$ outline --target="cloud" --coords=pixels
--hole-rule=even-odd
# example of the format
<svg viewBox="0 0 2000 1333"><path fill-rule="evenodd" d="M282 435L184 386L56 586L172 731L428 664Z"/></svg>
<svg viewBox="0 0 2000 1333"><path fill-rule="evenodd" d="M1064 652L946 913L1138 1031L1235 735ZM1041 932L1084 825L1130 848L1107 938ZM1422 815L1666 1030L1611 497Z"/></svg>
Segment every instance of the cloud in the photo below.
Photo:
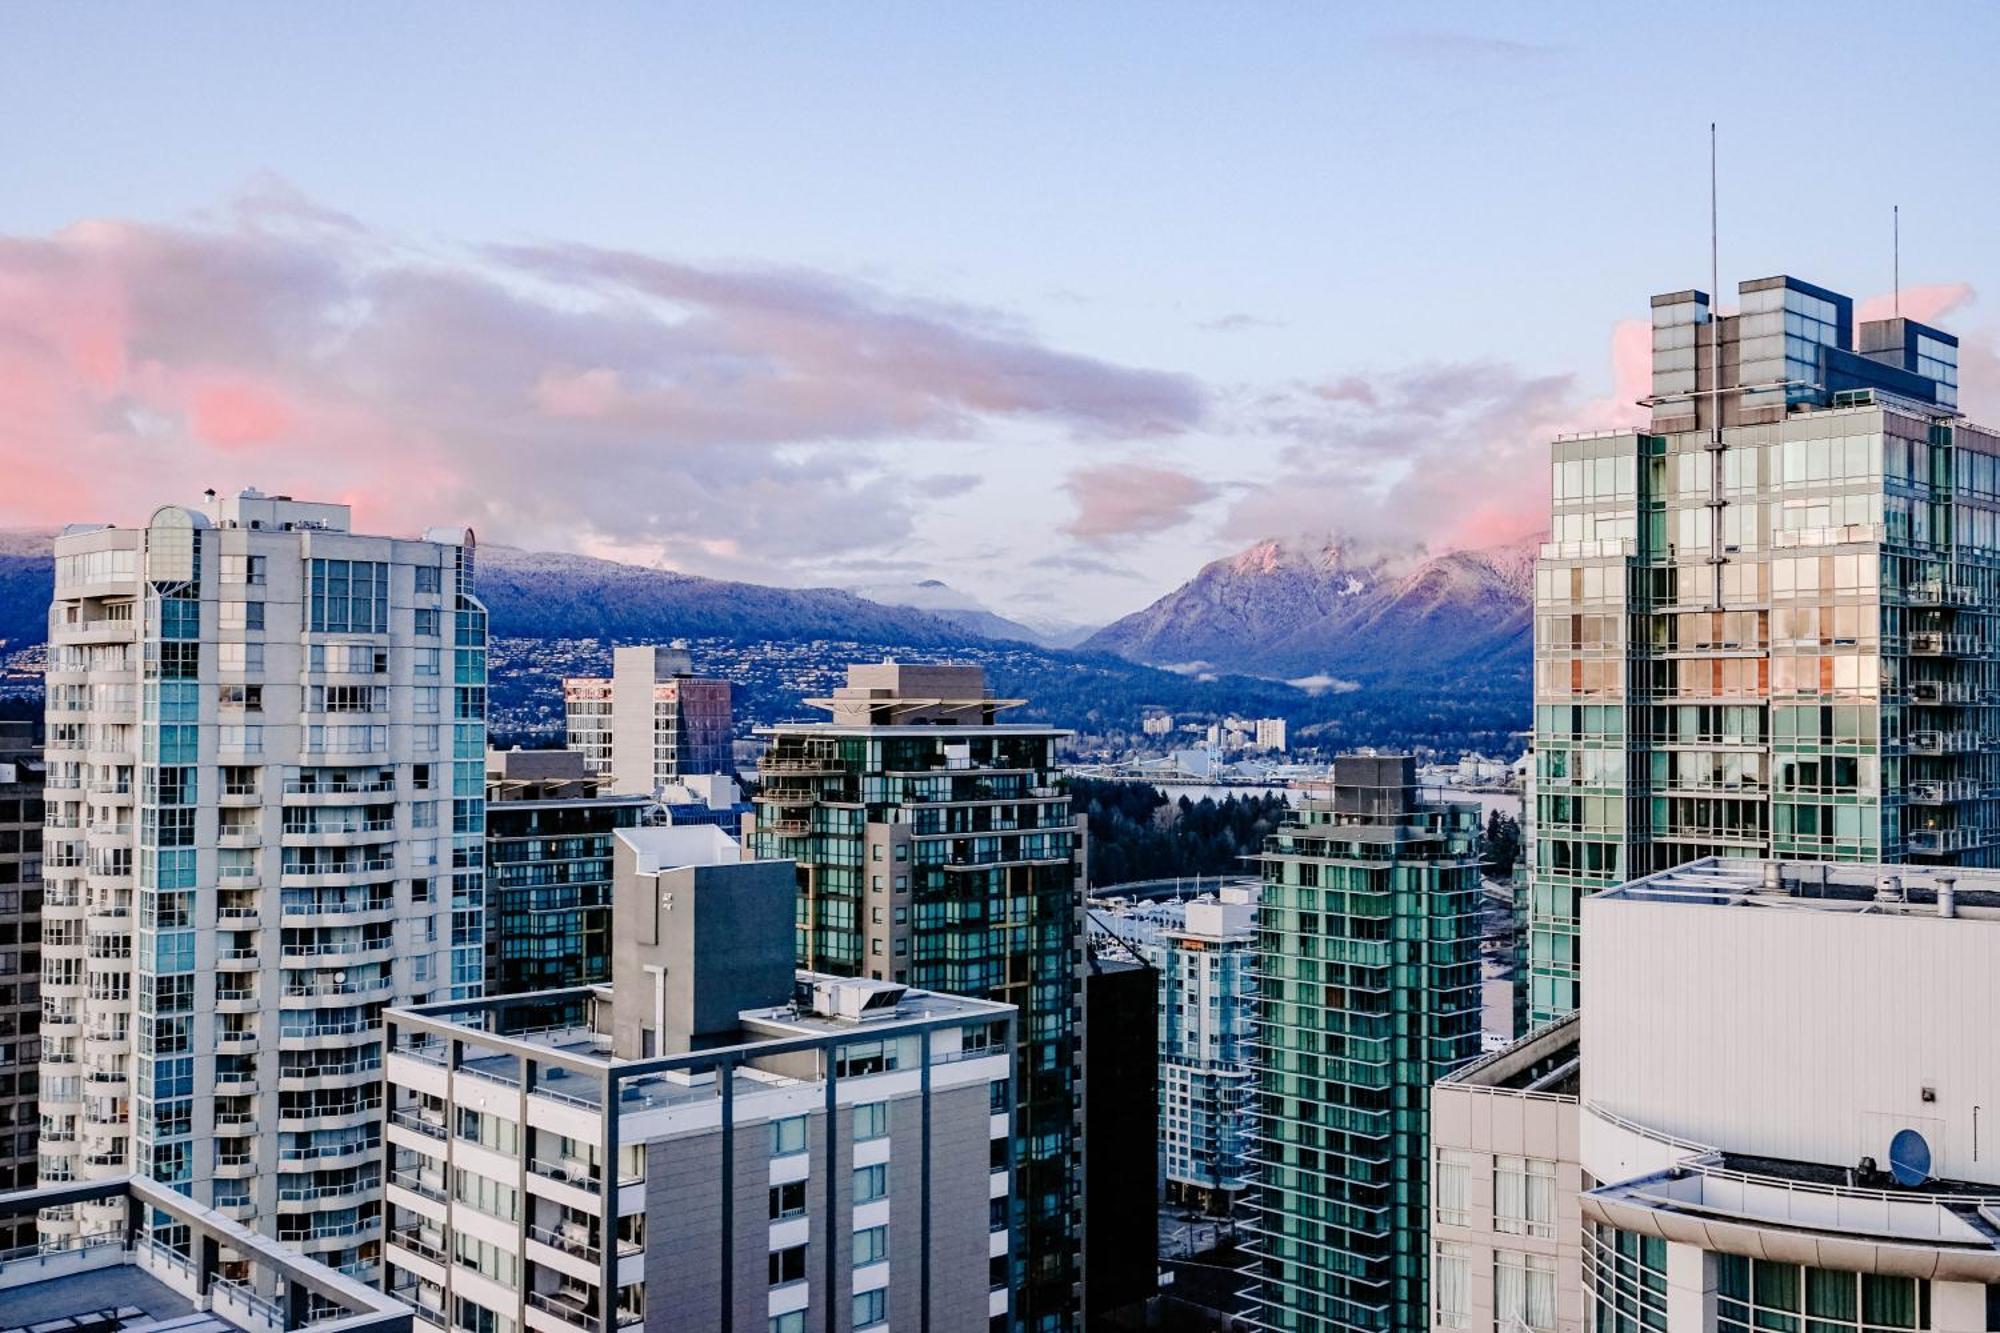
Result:
<svg viewBox="0 0 2000 1333"><path fill-rule="evenodd" d="M1087 553L1050 553L1033 559L1029 563L1032 567L1050 570L1065 574L1109 577L1136 581L1143 580L1146 576L1130 566Z"/></svg>
<svg viewBox="0 0 2000 1333"><path fill-rule="evenodd" d="M1534 375L1506 362L1486 361L1429 364L1370 375L1348 374L1249 397L1244 407L1244 430L1285 440L1276 474L1239 494L1222 521L1222 535L1237 542L1334 528L1351 540L1384 549L1421 545L1436 550L1507 543L1546 528L1548 520L1548 444L1559 433L1642 424L1647 414L1633 402L1649 390L1650 326L1636 319L1615 325L1611 339L1614 391L1602 400L1584 396L1571 375Z"/></svg>
<svg viewBox="0 0 2000 1333"><path fill-rule="evenodd" d="M182 226L90 220L49 236L0 236L0 524L139 520L156 503L244 485L355 503L357 523L388 532L466 521L493 539L564 549L615 551L700 572L779 577L826 557L886 552L909 535L921 506L979 484L964 472L891 465L891 446L976 440L1010 423L1072 441L1147 439L1197 428L1208 409L1203 388L1189 377L1116 364L1046 346L1003 312L928 299L813 270L694 265L647 254L556 244L421 249L305 199L281 181L264 179L238 200Z"/></svg>
<svg viewBox="0 0 2000 1333"><path fill-rule="evenodd" d="M1180 470L1130 461L1094 465L1072 471L1063 485L1076 504L1076 514L1062 530L1087 542L1102 543L1120 538L1162 532L1185 522L1197 506L1216 496L1216 487Z"/></svg>
<svg viewBox="0 0 2000 1333"><path fill-rule="evenodd" d="M1241 312L1236 312L1197 322L1196 327L1204 331L1221 332L1239 332L1262 328L1275 328L1284 327L1284 323Z"/></svg>

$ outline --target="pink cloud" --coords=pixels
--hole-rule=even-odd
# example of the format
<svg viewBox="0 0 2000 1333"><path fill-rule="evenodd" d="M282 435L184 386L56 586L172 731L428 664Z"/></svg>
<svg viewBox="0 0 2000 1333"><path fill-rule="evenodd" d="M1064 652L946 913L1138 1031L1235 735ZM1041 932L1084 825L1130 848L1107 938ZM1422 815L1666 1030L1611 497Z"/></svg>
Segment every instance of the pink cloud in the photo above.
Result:
<svg viewBox="0 0 2000 1333"><path fill-rule="evenodd" d="M1115 364L1045 346L998 312L927 301L815 271L703 268L644 255L558 246L422 254L269 183L221 220L187 227L88 221L47 237L0 237L0 505L0 525L139 519L155 504L213 485L356 499L358 523L389 532L462 521L495 538L562 548L604 542L688 567L774 577L827 556L892 545L910 532L924 482L879 466L884 445L963 440L1013 421L1070 438L1123 438L1191 430L1205 417L1205 392L1189 377Z"/></svg>
<svg viewBox="0 0 2000 1333"><path fill-rule="evenodd" d="M1881 293L1856 302L1855 316L1856 322L1888 319L1899 310L1902 316L1923 323L1934 323L1973 301L1976 292L1968 282L1953 282L1906 287L1899 293Z"/></svg>
<svg viewBox="0 0 2000 1333"><path fill-rule="evenodd" d="M1076 514L1062 530L1083 540L1101 544L1117 538L1161 532L1187 521L1193 509L1217 494L1214 486L1180 470L1132 462L1095 465L1073 471L1063 484L1076 505Z"/></svg>

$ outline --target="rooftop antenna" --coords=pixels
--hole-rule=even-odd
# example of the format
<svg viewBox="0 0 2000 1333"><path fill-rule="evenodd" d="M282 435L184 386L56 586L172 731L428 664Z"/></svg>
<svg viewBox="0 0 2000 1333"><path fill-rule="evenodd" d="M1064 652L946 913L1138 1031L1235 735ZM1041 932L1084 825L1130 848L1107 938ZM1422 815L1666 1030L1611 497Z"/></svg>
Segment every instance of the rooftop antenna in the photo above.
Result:
<svg viewBox="0 0 2000 1333"><path fill-rule="evenodd" d="M1892 207L1892 223L1893 283L1892 312L1894 317L1900 318L1900 205L1895 203Z"/></svg>
<svg viewBox="0 0 2000 1333"><path fill-rule="evenodd" d="M1720 611L1724 604L1724 582L1722 566L1726 560L1720 505L1724 478L1723 390L1721 382L1721 353L1722 333L1720 309L1721 294L1719 276L1719 230L1716 122L1710 123L1711 246L1711 343L1709 399L1711 406L1710 476L1711 523L1710 586L1712 609Z"/></svg>

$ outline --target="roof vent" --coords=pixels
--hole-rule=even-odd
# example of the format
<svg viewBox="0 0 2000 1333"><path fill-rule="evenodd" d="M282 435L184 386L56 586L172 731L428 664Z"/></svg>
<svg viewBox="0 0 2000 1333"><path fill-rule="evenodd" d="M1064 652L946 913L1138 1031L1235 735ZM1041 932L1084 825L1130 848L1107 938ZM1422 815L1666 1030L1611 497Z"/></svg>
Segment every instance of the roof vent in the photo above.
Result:
<svg viewBox="0 0 2000 1333"><path fill-rule="evenodd" d="M854 1022L865 1022L894 1016L907 987L899 984L855 978L825 978L814 982L812 1001L815 1016Z"/></svg>
<svg viewBox="0 0 2000 1333"><path fill-rule="evenodd" d="M1948 919L1956 917L1955 886L1957 876L1952 873L1940 873L1935 876L1936 890L1936 904L1938 917Z"/></svg>
<svg viewBox="0 0 2000 1333"><path fill-rule="evenodd" d="M1874 901L1879 904L1899 904L1906 901L1900 876L1890 873L1884 873L1878 877Z"/></svg>

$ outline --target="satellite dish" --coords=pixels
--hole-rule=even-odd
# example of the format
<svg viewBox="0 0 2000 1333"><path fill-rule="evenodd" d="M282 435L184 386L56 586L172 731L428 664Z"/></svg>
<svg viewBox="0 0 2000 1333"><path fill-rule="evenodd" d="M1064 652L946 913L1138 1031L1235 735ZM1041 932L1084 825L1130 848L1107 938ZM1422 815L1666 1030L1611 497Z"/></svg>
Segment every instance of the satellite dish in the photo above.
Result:
<svg viewBox="0 0 2000 1333"><path fill-rule="evenodd" d="M1930 1180L1932 1165L1932 1154L1928 1143L1918 1131L1906 1128L1897 1132L1892 1139L1889 1149L1889 1169L1896 1183L1907 1188L1919 1186Z"/></svg>

